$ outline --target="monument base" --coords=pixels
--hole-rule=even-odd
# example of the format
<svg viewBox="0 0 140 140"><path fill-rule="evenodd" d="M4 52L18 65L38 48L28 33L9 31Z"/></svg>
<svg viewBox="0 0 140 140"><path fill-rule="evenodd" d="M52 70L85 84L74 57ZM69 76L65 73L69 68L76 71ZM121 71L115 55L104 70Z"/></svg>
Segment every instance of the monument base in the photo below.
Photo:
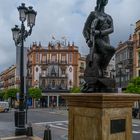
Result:
<svg viewBox="0 0 140 140"><path fill-rule="evenodd" d="M140 99L140 95L128 94L109 94L97 93L99 94L93 93L95 94L76 94L64 95L63 93L62 97L67 101L69 109L69 123L68 140L132 140L132 108L134 101Z"/></svg>

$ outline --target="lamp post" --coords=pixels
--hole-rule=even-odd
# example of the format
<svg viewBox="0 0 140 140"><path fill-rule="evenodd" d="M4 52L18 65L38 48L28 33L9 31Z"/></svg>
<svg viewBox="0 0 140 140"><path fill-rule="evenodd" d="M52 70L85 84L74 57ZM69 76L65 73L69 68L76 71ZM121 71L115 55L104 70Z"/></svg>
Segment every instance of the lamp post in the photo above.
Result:
<svg viewBox="0 0 140 140"><path fill-rule="evenodd" d="M16 127L15 131L15 135L24 135L26 134L25 121L24 98L24 42L27 37L31 35L32 29L35 24L35 20L37 12L35 12L31 6L27 8L24 3L20 4L22 5L17 8L19 12L19 18L21 22L21 28L19 28L16 24L15 27L10 30L12 30L13 38L14 41L16 46L19 47L20 47L20 89L19 106L19 110L17 111L15 111L15 127ZM29 27L29 31L25 30L24 22L26 21L27 18L27 26Z"/></svg>
<svg viewBox="0 0 140 140"><path fill-rule="evenodd" d="M123 66L121 62L119 64L118 62L119 74L119 88L118 92L121 92L122 90L122 85L121 81L122 75L122 70L121 72L122 66Z"/></svg>
<svg viewBox="0 0 140 140"><path fill-rule="evenodd" d="M111 78L114 79L115 77L115 69L111 69Z"/></svg>
<svg viewBox="0 0 140 140"><path fill-rule="evenodd" d="M130 69L126 67L125 69L126 73L126 77L128 77L126 79L128 83L129 80L129 75Z"/></svg>

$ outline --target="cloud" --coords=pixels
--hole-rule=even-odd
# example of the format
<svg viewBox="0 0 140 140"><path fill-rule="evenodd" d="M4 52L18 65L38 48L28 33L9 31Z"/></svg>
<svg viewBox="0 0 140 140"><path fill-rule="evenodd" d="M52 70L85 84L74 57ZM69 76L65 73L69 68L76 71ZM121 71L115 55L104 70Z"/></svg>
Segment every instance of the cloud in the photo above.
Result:
<svg viewBox="0 0 140 140"><path fill-rule="evenodd" d="M62 36L67 36L67 41L74 42L78 46L81 53L88 53L88 51L84 38L82 34L83 27L87 17L91 11L93 11L96 4L96 0L40 0L11 0L4 0L0 6L0 33L1 31L0 38L0 72L7 66L8 67L14 63L15 63L15 53L16 55L14 43L12 39L11 28L16 24L20 24L17 8L23 1L27 6L32 5L37 12L36 24L33 29L31 37L28 37L25 43L25 46L29 46L34 42L41 42L45 47L51 39L52 35L56 37L57 40L60 40ZM130 33L132 33L132 27L130 27L130 24L135 24L136 21L140 19L140 15L139 10L140 0L110 0L106 8L106 13L110 14L114 21L114 26L115 30L111 37L111 42L113 46L117 46L117 44L120 40L124 41L128 39Z"/></svg>

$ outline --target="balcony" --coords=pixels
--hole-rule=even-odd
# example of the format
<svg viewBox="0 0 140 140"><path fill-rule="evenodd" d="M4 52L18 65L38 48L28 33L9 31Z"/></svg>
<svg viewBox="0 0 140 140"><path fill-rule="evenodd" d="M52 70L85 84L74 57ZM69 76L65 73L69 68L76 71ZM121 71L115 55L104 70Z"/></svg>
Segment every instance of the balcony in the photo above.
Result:
<svg viewBox="0 0 140 140"><path fill-rule="evenodd" d="M63 64L67 64L67 61L66 60L62 60L58 63Z"/></svg>
<svg viewBox="0 0 140 140"><path fill-rule="evenodd" d="M47 64L47 61L41 61L41 64Z"/></svg>
<svg viewBox="0 0 140 140"><path fill-rule="evenodd" d="M41 75L40 73L40 78L54 79L57 79L55 78L60 79L67 79L68 78L67 74L62 74L61 76L57 74L54 76L55 75L50 75L42 73Z"/></svg>
<svg viewBox="0 0 140 140"><path fill-rule="evenodd" d="M32 78L32 73L27 73L27 78Z"/></svg>
<svg viewBox="0 0 140 140"><path fill-rule="evenodd" d="M43 77L47 77L47 74L43 73L42 72L39 76L43 78Z"/></svg>

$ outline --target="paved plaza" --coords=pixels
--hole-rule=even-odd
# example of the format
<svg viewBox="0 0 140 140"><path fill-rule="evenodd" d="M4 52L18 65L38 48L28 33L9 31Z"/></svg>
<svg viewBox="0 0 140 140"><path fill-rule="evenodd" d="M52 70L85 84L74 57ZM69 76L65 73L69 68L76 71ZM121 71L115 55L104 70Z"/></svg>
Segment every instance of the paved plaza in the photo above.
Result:
<svg viewBox="0 0 140 140"><path fill-rule="evenodd" d="M60 109L31 109L29 110L28 111L28 122L30 122L32 123L34 135L39 136L37 137L43 138L45 127L47 125L51 126L52 140L67 140L68 124L68 113L66 109L58 110ZM14 110L12 110L8 113L0 113L0 138L14 136L14 129L15 131L14 124ZM134 120L133 121L133 140L139 140L140 134L140 120L136 119Z"/></svg>

